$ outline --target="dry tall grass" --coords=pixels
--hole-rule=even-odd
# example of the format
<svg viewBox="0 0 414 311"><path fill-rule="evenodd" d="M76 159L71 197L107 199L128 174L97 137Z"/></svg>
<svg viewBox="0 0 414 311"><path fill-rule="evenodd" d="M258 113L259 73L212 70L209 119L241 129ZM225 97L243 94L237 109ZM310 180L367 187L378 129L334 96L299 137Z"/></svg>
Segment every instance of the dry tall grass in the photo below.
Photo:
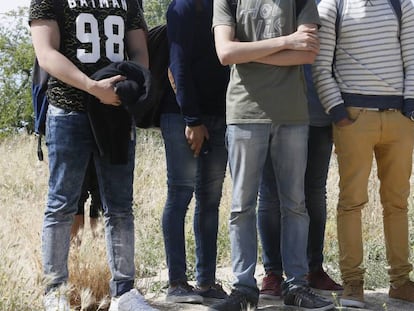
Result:
<svg viewBox="0 0 414 311"><path fill-rule="evenodd" d="M44 281L41 276L40 233L47 186L47 161L39 162L36 156L36 147L37 141L33 136L20 135L0 142L0 216L1 220L0 239L0 311L19 311L40 310ZM162 292L166 280L157 277L165 267L165 260L161 226L162 209L166 196L166 186L164 149L158 132L142 131L138 137L134 190L134 208L136 223L136 256L138 285L143 291ZM80 308L87 310L89 305L93 305L95 311L98 305L105 306L107 302L107 282L109 277L103 235L93 238L86 225L82 245L71 249L69 266L72 300ZM364 211L364 233L367 272L366 285L371 288L387 286L386 265L382 229L382 213L378 197L378 183L373 178L370 183L370 203ZM331 274L339 281L335 217L338 178L335 157L333 157L328 183L328 218L326 234L325 260ZM230 202L230 179L226 178L220 218L218 266L230 266L230 260L227 222ZM188 262L191 278L194 265L194 243L192 235L192 209L190 209L186 228L187 236ZM147 281L149 276L153 277L151 283ZM411 221L414 215L410 212Z"/></svg>

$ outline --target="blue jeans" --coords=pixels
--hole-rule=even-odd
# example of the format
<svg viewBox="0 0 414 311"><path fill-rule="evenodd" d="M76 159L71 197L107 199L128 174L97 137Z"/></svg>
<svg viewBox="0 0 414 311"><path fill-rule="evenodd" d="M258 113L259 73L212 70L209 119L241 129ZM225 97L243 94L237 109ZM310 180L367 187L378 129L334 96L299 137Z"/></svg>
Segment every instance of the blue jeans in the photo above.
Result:
<svg viewBox="0 0 414 311"><path fill-rule="evenodd" d="M46 127L46 140L48 151L50 176L47 203L44 218L42 238L43 268L49 283L46 290L48 291L66 282L68 278L67 262L70 243L70 232L73 219L77 211L82 184L91 155L93 155L104 211L106 240L108 260L112 277L110 281L110 292L112 296L118 296L128 291L133 287L135 275L134 254L134 223L132 210L133 188L133 177L135 153L135 134L131 140L129 148L128 163L124 165L111 165L108 156L98 157L93 136L86 113L68 111L49 105Z"/></svg>
<svg viewBox="0 0 414 311"><path fill-rule="evenodd" d="M307 254L309 270L314 271L320 268L323 262L323 252L326 217L326 184L333 142L332 131L332 126L328 126L322 127L309 126L307 167L305 177L305 200L310 220L309 227ZM263 172L259 193L258 224L258 228L262 244L262 258L265 271L272 271L280 276L283 272L280 248L280 231L281 225L279 196L278 196L276 179L272 171L265 168ZM271 162L268 157L265 167L271 167Z"/></svg>
<svg viewBox="0 0 414 311"><path fill-rule="evenodd" d="M186 211L194 193L195 195L194 231L196 247L196 277L198 285L203 286L215 284L217 248L218 216L218 210L222 194L222 189L227 163L227 153L224 140L226 127L224 118L211 116L203 118L203 122L209 131L211 151L206 155L195 158L188 144L184 134L185 128L185 123L181 114L167 113L161 115L161 130L165 145L167 168L167 176L168 192L167 199L164 209L162 220L166 257L169 271L169 281L171 285L187 280L186 273L186 257L184 228Z"/></svg>
<svg viewBox="0 0 414 311"><path fill-rule="evenodd" d="M306 259L306 252L309 218L305 207L304 180L307 152L308 126L304 125L241 124L227 126L227 139L230 170L233 181L233 189L230 222L230 233L232 264L235 279L234 286L241 291L258 294L257 284L254 276L257 257L256 207L259 186L266 159L269 155L272 165L269 169L276 177L282 217L281 238L281 244L282 256L289 283L296 284L305 283L305 276L308 270Z"/></svg>

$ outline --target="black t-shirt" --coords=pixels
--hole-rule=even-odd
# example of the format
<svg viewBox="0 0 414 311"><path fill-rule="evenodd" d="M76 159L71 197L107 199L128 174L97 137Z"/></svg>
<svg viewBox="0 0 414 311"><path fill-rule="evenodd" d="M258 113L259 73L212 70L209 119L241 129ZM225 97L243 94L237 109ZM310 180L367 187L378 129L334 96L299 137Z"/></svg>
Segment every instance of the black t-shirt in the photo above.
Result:
<svg viewBox="0 0 414 311"><path fill-rule="evenodd" d="M138 29L147 29L138 0L109 0L105 1L91 0L31 0L29 22L38 19L56 20L60 30L60 52L78 67L81 71L90 76L95 72L113 62L126 60L126 33L131 30ZM83 111L87 94L60 81L51 76L49 83L47 95L50 103L61 108L74 111Z"/></svg>

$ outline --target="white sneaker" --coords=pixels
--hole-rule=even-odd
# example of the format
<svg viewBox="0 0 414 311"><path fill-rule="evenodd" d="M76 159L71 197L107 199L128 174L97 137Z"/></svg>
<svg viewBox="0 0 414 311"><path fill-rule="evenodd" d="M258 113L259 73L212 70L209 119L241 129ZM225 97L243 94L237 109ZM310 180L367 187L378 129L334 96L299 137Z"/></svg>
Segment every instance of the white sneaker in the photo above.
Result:
<svg viewBox="0 0 414 311"><path fill-rule="evenodd" d="M70 305L68 299L64 293L61 292L63 291L57 290L52 290L44 296L43 300L44 310L47 311L70 311Z"/></svg>
<svg viewBox="0 0 414 311"><path fill-rule="evenodd" d="M149 305L148 305L144 298L135 288L125 293L119 297L112 297L110 307L108 311L157 311Z"/></svg>

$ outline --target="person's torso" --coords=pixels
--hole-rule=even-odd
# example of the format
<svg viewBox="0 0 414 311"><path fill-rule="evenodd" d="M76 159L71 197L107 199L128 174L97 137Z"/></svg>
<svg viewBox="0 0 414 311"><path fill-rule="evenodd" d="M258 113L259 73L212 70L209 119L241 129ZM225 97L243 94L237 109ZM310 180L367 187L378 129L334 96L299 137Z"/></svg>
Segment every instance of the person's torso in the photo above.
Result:
<svg viewBox="0 0 414 311"><path fill-rule="evenodd" d="M134 29L144 28L145 24L141 11L138 6L138 2L133 0L121 0L95 1L91 0L75 1L59 1L47 0L31 5L30 19L55 19L58 24L60 32L60 44L59 51L65 56L78 68L88 76L112 62L125 60L127 58L126 51L126 31ZM84 104L87 94L60 81L52 76L49 81L48 94L49 102L59 107L70 110L84 110Z"/></svg>
<svg viewBox="0 0 414 311"><path fill-rule="evenodd" d="M260 123L264 122L285 123L303 123L308 121L305 86L302 66L277 66L251 62L242 64L232 65L231 72L231 77L227 93L227 109L226 114L228 123ZM236 16L236 38L241 41L258 41L288 35L296 31L298 23L296 16L296 1L271 0L255 1L238 1ZM319 23L316 5L313 11L303 12L306 20L311 20L315 23Z"/></svg>
<svg viewBox="0 0 414 311"><path fill-rule="evenodd" d="M342 12L336 45L334 68L335 77L341 92L354 94L371 95L402 95L404 86L404 72L399 35L400 31L399 23L389 1L379 0L364 1L360 0L345 0Z"/></svg>
<svg viewBox="0 0 414 311"><path fill-rule="evenodd" d="M194 14L195 18L191 25L176 24L176 19L170 18L168 22L168 27L193 27L192 37L190 41L192 42L192 46L186 48L192 51L188 54L190 59L185 59L189 64L189 72L194 89L195 94L194 98L199 106L202 114L224 116L225 110L225 101L226 91L229 79L229 67L221 65L218 59L214 43L213 33L211 32L212 18L213 2L209 0L192 0L190 8L181 14ZM178 112L179 108L177 104L174 105L172 100L168 102L168 107L164 107L164 111L173 112ZM173 1L170 5L170 17L175 9L176 3L184 0ZM171 63L176 60L170 59ZM184 85L184 88L188 87Z"/></svg>

